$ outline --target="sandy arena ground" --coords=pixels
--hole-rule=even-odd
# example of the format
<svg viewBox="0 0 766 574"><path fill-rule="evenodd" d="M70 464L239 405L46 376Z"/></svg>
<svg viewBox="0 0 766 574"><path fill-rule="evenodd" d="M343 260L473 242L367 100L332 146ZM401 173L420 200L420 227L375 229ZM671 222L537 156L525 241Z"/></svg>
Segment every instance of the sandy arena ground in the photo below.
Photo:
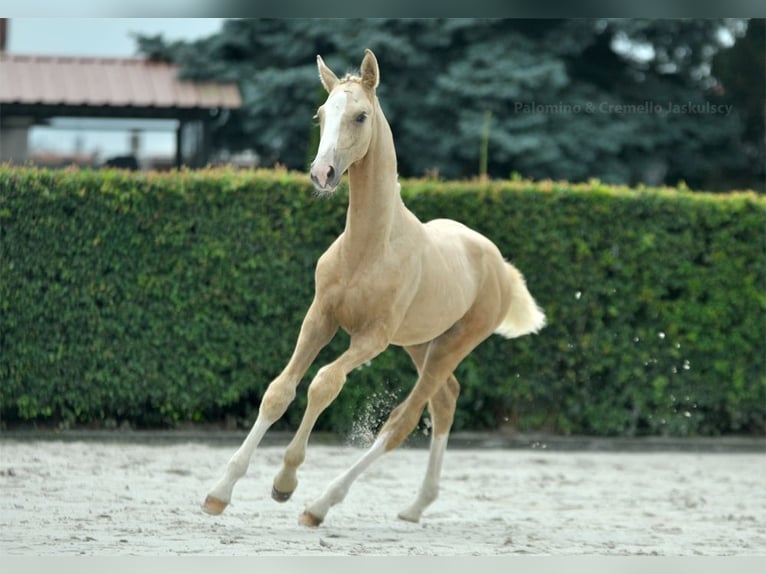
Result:
<svg viewBox="0 0 766 574"><path fill-rule="evenodd" d="M219 476L237 443L101 441L21 440L0 434L0 555L479 555L561 555L766 556L766 455L762 452L634 452L554 451L542 448L502 449L451 448L446 455L440 498L426 511L420 525L399 521L395 515L413 499L425 469L427 452L420 448L404 448L387 455L357 481L343 504L333 508L319 529L300 528L296 521L305 504L320 494L328 482L354 461L363 450L349 446L311 445L294 498L282 505L270 499L271 482L280 465L283 446L264 446L256 453L247 476L236 486L233 503L221 517L209 517L198 508L208 488Z"/></svg>

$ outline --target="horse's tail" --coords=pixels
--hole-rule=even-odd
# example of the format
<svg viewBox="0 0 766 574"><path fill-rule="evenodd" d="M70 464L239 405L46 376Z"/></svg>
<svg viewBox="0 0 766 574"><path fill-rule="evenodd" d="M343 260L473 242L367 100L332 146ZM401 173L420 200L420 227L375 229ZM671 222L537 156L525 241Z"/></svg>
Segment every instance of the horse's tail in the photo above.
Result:
<svg viewBox="0 0 766 574"><path fill-rule="evenodd" d="M525 280L521 273L510 263L505 263L510 280L511 288L511 302L505 317L502 322L494 332L507 338L513 338L532 333L536 333L545 326L546 320L544 312L537 304L527 288Z"/></svg>

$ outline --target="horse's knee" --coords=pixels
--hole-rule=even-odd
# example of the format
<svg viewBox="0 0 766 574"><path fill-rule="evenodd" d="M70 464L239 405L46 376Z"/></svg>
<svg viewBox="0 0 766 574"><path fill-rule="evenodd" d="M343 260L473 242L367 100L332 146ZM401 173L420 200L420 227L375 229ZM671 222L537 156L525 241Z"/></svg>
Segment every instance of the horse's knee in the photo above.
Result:
<svg viewBox="0 0 766 574"><path fill-rule="evenodd" d="M329 405L338 395L344 383L346 378L344 373L338 369L331 366L326 366L321 368L309 386L308 393L309 404L325 406Z"/></svg>
<svg viewBox="0 0 766 574"><path fill-rule="evenodd" d="M282 416L296 395L295 386L276 380L269 385L264 395L258 412L263 415L268 421L276 421Z"/></svg>

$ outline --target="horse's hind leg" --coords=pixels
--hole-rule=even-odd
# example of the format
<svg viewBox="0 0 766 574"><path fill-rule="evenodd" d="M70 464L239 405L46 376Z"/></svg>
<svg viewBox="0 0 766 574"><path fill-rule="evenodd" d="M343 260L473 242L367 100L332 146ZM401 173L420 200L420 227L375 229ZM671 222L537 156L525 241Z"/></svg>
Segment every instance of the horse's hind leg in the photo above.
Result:
<svg viewBox="0 0 766 574"><path fill-rule="evenodd" d="M300 519L301 525L314 526L321 524L330 508L344 499L351 485L362 472L385 453L398 447L416 426L427 402L438 393L462 359L482 341L492 333L497 323L486 319L479 312L468 315L448 331L419 350L425 352L422 370L419 374L418 381L406 399L393 410L373 445L360 460L345 473L333 481L319 498L307 507ZM437 443L436 447L442 450L446 445L446 433L443 444ZM457 386L456 379L452 388ZM454 394L456 399L457 393L455 388Z"/></svg>
<svg viewBox="0 0 766 574"><path fill-rule="evenodd" d="M318 526L323 520L330 508L342 501L345 497L354 481L376 460L386 452L385 445L385 437L379 436L374 443L357 462L345 472L332 481L327 487L321 496L308 506L300 518L300 523L306 526ZM419 372L429 343L414 347L406 348Z"/></svg>
<svg viewBox="0 0 766 574"><path fill-rule="evenodd" d="M446 382L429 401L429 411L433 420L433 425L429 457L426 474L415 501L398 515L400 519L412 522L418 522L424 510L435 501L438 495L440 477L450 429L453 421L455 409L460 387L456 378L452 374Z"/></svg>
<svg viewBox="0 0 766 574"><path fill-rule="evenodd" d="M321 524L330 508L342 501L345 497L354 481L375 461L385 453L385 437L379 436L373 444L357 462L350 468L331 482L320 497L308 506L299 519L301 525L315 527Z"/></svg>
<svg viewBox="0 0 766 574"><path fill-rule="evenodd" d="M439 483L444 455L447 445L449 432L453 421L456 404L460 389L459 383L454 375L450 375L445 385L440 388L429 401L429 410L433 423L430 452L426 474L415 501L406 509L399 513L398 518L413 522L418 522L424 510L435 501L438 495ZM420 374L423 370L428 344L405 348Z"/></svg>

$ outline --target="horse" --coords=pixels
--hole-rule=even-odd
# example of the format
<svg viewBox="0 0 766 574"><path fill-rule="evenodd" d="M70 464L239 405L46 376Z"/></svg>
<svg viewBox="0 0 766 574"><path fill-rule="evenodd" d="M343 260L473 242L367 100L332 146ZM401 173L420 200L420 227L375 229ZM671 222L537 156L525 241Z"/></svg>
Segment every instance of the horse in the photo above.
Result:
<svg viewBox="0 0 766 574"><path fill-rule="evenodd" d="M376 94L379 83L379 66L373 51L366 49L359 74L338 78L317 55L319 78L329 96L315 114L320 124L320 142L309 176L318 194L333 194L348 171L349 198L344 231L319 258L315 270L315 294L302 323L294 351L283 371L266 387L253 428L228 463L221 479L210 489L201 508L212 516L222 513L230 501L234 485L246 472L253 454L268 428L284 414L308 368L341 327L351 336L348 348L334 361L320 368L308 387L308 401L300 425L284 453L283 463L273 482L272 498L281 503L288 500L297 487L297 468L304 462L309 436L319 416L341 392L350 371L375 358L390 345L402 346L416 366L417 380L407 397L392 411L368 450L344 473L331 482L321 496L306 507L298 523L310 527L320 526L330 508L343 500L356 478L382 455L398 447L416 427L426 405L433 421L426 475L413 503L398 515L402 520L418 522L424 510L437 498L442 464L460 387L454 373L457 366L477 346L494 333L510 338L538 332L547 322L543 311L532 298L522 274L502 256L497 246L483 235L451 219L438 219L423 224L402 202L393 136Z"/></svg>

